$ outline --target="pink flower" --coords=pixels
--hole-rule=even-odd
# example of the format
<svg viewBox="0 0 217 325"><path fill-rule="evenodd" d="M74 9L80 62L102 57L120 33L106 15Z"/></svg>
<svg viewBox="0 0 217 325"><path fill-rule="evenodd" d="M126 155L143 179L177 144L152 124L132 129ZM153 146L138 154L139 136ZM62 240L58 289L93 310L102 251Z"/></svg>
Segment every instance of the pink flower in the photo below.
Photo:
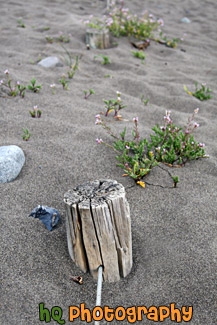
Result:
<svg viewBox="0 0 217 325"><path fill-rule="evenodd" d="M199 124L195 122L193 126L194 128L198 128L200 125Z"/></svg>
<svg viewBox="0 0 217 325"><path fill-rule="evenodd" d="M0 80L0 85L2 85L4 83L3 80Z"/></svg>
<svg viewBox="0 0 217 325"><path fill-rule="evenodd" d="M38 109L37 104L35 107L34 105L34 110L37 110Z"/></svg>
<svg viewBox="0 0 217 325"><path fill-rule="evenodd" d="M197 114L199 110L199 108L196 108L194 111L195 114Z"/></svg>
<svg viewBox="0 0 217 325"><path fill-rule="evenodd" d="M96 125L98 125L102 123L102 121L98 119L96 119L95 124Z"/></svg>
<svg viewBox="0 0 217 325"><path fill-rule="evenodd" d="M171 120L169 116L164 116L164 120L168 122L171 122Z"/></svg>
<svg viewBox="0 0 217 325"><path fill-rule="evenodd" d="M104 140L100 139L97 138L96 140L97 144L101 144L103 141Z"/></svg>
<svg viewBox="0 0 217 325"><path fill-rule="evenodd" d="M157 147L156 149L159 153L161 148L161 147Z"/></svg>
<svg viewBox="0 0 217 325"><path fill-rule="evenodd" d="M96 117L95 125L101 124L102 123L101 118L102 117L98 114L94 117Z"/></svg>
<svg viewBox="0 0 217 325"><path fill-rule="evenodd" d="M164 22L163 19L160 18L160 20L159 18L157 22L162 26L164 26Z"/></svg>
<svg viewBox="0 0 217 325"><path fill-rule="evenodd" d="M109 17L106 21L107 22L105 22L107 26L111 26L113 23L113 18Z"/></svg>
<svg viewBox="0 0 217 325"><path fill-rule="evenodd" d="M122 8L122 12L128 12L130 10L127 8Z"/></svg>
<svg viewBox="0 0 217 325"><path fill-rule="evenodd" d="M163 150L163 153L167 152L166 151L165 147Z"/></svg>
<svg viewBox="0 0 217 325"><path fill-rule="evenodd" d="M201 148L205 147L205 144L204 143L200 143L197 145Z"/></svg>
<svg viewBox="0 0 217 325"><path fill-rule="evenodd" d="M4 71L4 75L5 73L6 75L10 73L9 72L7 69Z"/></svg>
<svg viewBox="0 0 217 325"><path fill-rule="evenodd" d="M127 145L126 144L126 149L130 150L129 149L131 148Z"/></svg>
<svg viewBox="0 0 217 325"><path fill-rule="evenodd" d="M21 82L17 81L17 85L20 85L20 83Z"/></svg>
<svg viewBox="0 0 217 325"><path fill-rule="evenodd" d="M133 120L136 124L138 121L138 117L134 117Z"/></svg>

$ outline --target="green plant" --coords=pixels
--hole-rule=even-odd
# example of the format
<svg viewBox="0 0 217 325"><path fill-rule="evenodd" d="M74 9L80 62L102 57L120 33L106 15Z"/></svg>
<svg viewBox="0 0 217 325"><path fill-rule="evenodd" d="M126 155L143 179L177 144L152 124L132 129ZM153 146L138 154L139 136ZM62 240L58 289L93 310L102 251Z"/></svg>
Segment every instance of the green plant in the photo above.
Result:
<svg viewBox="0 0 217 325"><path fill-rule="evenodd" d="M85 96L84 95L84 99L88 99L88 97L89 97L93 94L95 94L95 91L93 89L89 89L89 94L87 90L84 90L83 92Z"/></svg>
<svg viewBox="0 0 217 325"><path fill-rule="evenodd" d="M121 94L118 90L117 93L117 99L112 99L106 100L104 99L105 106L106 110L105 116L108 116L110 112L114 111L114 116L115 118L119 118L122 116L120 115L119 114L120 110L121 110L127 106L125 105L123 105L123 101L122 101L120 96Z"/></svg>
<svg viewBox="0 0 217 325"><path fill-rule="evenodd" d="M181 42L182 41L184 40L179 38L174 38L170 40L170 39L167 38L166 34L165 34L161 31L159 35L161 37L153 39L157 42L164 44L168 47L172 48L176 48L177 47L177 43Z"/></svg>
<svg viewBox="0 0 217 325"><path fill-rule="evenodd" d="M143 51L131 51L131 52L135 57L140 59L144 65L145 55Z"/></svg>
<svg viewBox="0 0 217 325"><path fill-rule="evenodd" d="M50 28L49 26L44 26L46 27L42 27L43 31L47 31L51 29Z"/></svg>
<svg viewBox="0 0 217 325"><path fill-rule="evenodd" d="M65 47L66 46L62 46L64 45L60 43L60 45L64 50L67 55L67 57L65 57L65 63L69 68L68 72L67 70L68 78L71 79L74 77L74 76L76 72L79 68L79 60L80 60L82 56L80 55L76 55L74 58Z"/></svg>
<svg viewBox="0 0 217 325"><path fill-rule="evenodd" d="M52 94L55 95L55 84L51 84L50 87L52 90Z"/></svg>
<svg viewBox="0 0 217 325"><path fill-rule="evenodd" d="M11 78L8 70L5 70L5 74L7 79L6 81L2 80L0 80L0 85L1 85L7 88L9 92L8 91L9 96L16 97L18 95L24 98L25 94L26 86L22 85L21 85L19 81L15 82L13 82L13 80Z"/></svg>
<svg viewBox="0 0 217 325"><path fill-rule="evenodd" d="M61 32L59 32L58 37L57 35L56 41L65 43L69 43L70 41L70 35L67 36Z"/></svg>
<svg viewBox="0 0 217 325"><path fill-rule="evenodd" d="M112 75L108 74L104 75L104 78L112 78Z"/></svg>
<svg viewBox="0 0 217 325"><path fill-rule="evenodd" d="M69 80L70 79L72 79L73 78L75 74L78 69L79 65L79 56L77 55L74 59L74 63L70 65L70 68L67 73L68 73Z"/></svg>
<svg viewBox="0 0 217 325"><path fill-rule="evenodd" d="M201 88L198 88L198 83L199 82L195 81L195 87L196 89L194 93L189 91L188 90L186 86L184 84L184 89L188 94L193 96L200 100L201 101L210 99L213 97L209 94L213 91L211 89L207 87L206 89L206 84L204 83L201 84Z"/></svg>
<svg viewBox="0 0 217 325"><path fill-rule="evenodd" d="M38 93L42 87L42 85L36 85L36 79L34 78L32 78L31 82L30 80L31 84L27 86L28 89L36 93Z"/></svg>
<svg viewBox="0 0 217 325"><path fill-rule="evenodd" d="M150 140L141 137L138 130L138 117L133 118L134 128L132 134L132 140L125 140L126 131L126 127L119 137L113 134L110 127L109 128L99 114L96 117L96 124L102 126L113 139L113 143L111 144L106 143L101 139L96 139L97 143L101 143L110 148L117 154L116 159L120 162L116 165L123 169L125 173L124 176L129 176L135 180L140 185L144 187L146 185L141 180L150 172L152 168L156 166L161 162L166 164L171 167L174 166L184 166L187 161L204 157L208 157L205 153L203 143L197 143L192 134L195 129L200 125L193 121L195 116L199 109L196 109L183 130L179 127L175 126L170 117L170 112L166 110L166 114L164 117L164 126L159 127L159 124L153 127L154 134L150 134ZM174 187L176 187L179 180L177 176L173 176L169 173L173 180Z"/></svg>
<svg viewBox="0 0 217 325"><path fill-rule="evenodd" d="M45 35L45 40L50 44L52 44L54 42L54 38L48 35L46 37Z"/></svg>
<svg viewBox="0 0 217 325"><path fill-rule="evenodd" d="M27 128L25 130L23 127L22 131L23 129L23 133L22 137L24 141L28 141L30 139L31 135L31 134Z"/></svg>
<svg viewBox="0 0 217 325"><path fill-rule="evenodd" d="M174 188L176 188L179 181L179 180L178 176L172 176L172 177L174 184Z"/></svg>
<svg viewBox="0 0 217 325"><path fill-rule="evenodd" d="M17 25L18 23L17 27L24 28L26 27L21 18L17 20Z"/></svg>
<svg viewBox="0 0 217 325"><path fill-rule="evenodd" d="M113 35L117 37L124 36L133 37L139 40L144 41L148 41L152 40L170 47L175 48L177 43L183 39L175 38L172 40L167 39L164 33L162 33L161 29L164 25L163 19L157 19L151 14L146 11L142 17L139 17L130 12L129 8L124 8L124 3L123 0L120 7L113 5L109 10L107 14L101 19L94 17L91 15L89 19L84 21L85 24L90 27L100 29L108 28Z"/></svg>
<svg viewBox="0 0 217 325"><path fill-rule="evenodd" d="M117 37L124 36L133 36L139 39L144 39L144 40L148 39L153 36L154 36L153 32L158 29L161 24L162 24L162 20L155 20L152 15L148 15L146 12L143 17L140 18L136 15L132 14L129 9L122 6L119 8L113 5L113 8L109 11L108 15L101 19L93 17L86 21L84 23L93 28L100 28L98 29L108 28L113 35Z"/></svg>
<svg viewBox="0 0 217 325"><path fill-rule="evenodd" d="M70 41L70 35L68 35L68 36L64 34L61 32L60 31L56 37L53 37L48 35L47 34L45 38L47 42L51 44L55 42L65 43L69 43ZM48 27L43 30L49 30L50 28Z"/></svg>
<svg viewBox="0 0 217 325"><path fill-rule="evenodd" d="M37 104L35 107L34 105L33 111L29 110L29 112L31 116L31 117L36 118L34 117L40 118L42 113L42 111L38 109Z"/></svg>
<svg viewBox="0 0 217 325"><path fill-rule="evenodd" d="M144 95L142 95L141 98L142 103L143 103L146 107L149 101L149 98L144 99Z"/></svg>
<svg viewBox="0 0 217 325"><path fill-rule="evenodd" d="M100 19L96 17L92 17L94 16L92 15L91 14L88 20L84 20L83 23L89 27L92 28L101 30L105 28L106 28L106 27L105 23L103 19Z"/></svg>
<svg viewBox="0 0 217 325"><path fill-rule="evenodd" d="M104 60L100 62L102 63L100 64L106 65L107 64L111 64L111 62L108 56L105 56L101 54L100 54L96 56L94 56L94 60L100 57L101 58Z"/></svg>
<svg viewBox="0 0 217 325"><path fill-rule="evenodd" d="M42 57L40 53L38 56L38 59L35 61L34 62L31 58L30 60L31 65L32 64L36 64L42 60Z"/></svg>
<svg viewBox="0 0 217 325"><path fill-rule="evenodd" d="M65 75L64 74L60 80L59 78L59 82L62 84L63 88L63 89L68 90L68 86L69 80L67 80Z"/></svg>

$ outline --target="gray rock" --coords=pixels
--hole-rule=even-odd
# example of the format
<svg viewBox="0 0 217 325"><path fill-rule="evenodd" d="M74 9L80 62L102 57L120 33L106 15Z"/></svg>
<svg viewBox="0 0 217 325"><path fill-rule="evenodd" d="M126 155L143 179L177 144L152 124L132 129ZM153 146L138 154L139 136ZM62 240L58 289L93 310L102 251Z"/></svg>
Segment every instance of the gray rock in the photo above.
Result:
<svg viewBox="0 0 217 325"><path fill-rule="evenodd" d="M51 56L49 57L48 57L44 59L43 59L37 64L39 65L46 68L60 67L64 66L63 65L60 60L56 57Z"/></svg>
<svg viewBox="0 0 217 325"><path fill-rule="evenodd" d="M19 147L15 145L11 145L7 146L0 146L0 183L5 183L13 181L19 174L23 166L25 161L25 157L22 149Z"/></svg>
<svg viewBox="0 0 217 325"><path fill-rule="evenodd" d="M189 18L185 17L184 16L181 20L181 22L186 23L191 23L191 20Z"/></svg>

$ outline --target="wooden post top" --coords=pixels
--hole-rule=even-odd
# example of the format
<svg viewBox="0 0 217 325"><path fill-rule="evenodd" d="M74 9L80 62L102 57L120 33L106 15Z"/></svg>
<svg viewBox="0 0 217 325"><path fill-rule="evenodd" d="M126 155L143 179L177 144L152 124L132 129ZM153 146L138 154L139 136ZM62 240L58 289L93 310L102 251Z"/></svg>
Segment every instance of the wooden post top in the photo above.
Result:
<svg viewBox="0 0 217 325"><path fill-rule="evenodd" d="M126 199L124 187L115 180L106 179L91 181L77 186L65 193L64 198L67 213L66 218L67 239L69 252L72 259L84 272L89 271L96 280L99 266L103 266L103 280L112 282L120 280L120 277L124 277L128 275L132 267L132 248L131 225L129 205Z"/></svg>

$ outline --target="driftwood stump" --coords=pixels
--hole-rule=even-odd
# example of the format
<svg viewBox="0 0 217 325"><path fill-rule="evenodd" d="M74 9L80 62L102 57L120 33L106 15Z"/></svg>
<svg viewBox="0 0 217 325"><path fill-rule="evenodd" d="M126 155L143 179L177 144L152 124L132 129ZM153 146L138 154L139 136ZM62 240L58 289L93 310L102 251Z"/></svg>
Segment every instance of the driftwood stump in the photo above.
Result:
<svg viewBox="0 0 217 325"><path fill-rule="evenodd" d="M98 181L88 182L73 189L64 194L64 200L67 212L66 219L67 238L69 254L76 265L80 267L83 272L89 271L96 280L99 266L103 266L103 277L105 281L113 282L118 280L122 277L126 277L129 273L132 267L132 248L131 225L129 206L125 196L125 190L122 185L113 180L96 180Z"/></svg>
<svg viewBox="0 0 217 325"><path fill-rule="evenodd" d="M92 48L97 49L105 49L111 47L111 43L109 30L107 29L102 29L88 28L86 31L86 45Z"/></svg>
<svg viewBox="0 0 217 325"><path fill-rule="evenodd" d="M107 0L107 5L106 6L108 10L110 8L112 4L115 5L116 1L114 0Z"/></svg>

